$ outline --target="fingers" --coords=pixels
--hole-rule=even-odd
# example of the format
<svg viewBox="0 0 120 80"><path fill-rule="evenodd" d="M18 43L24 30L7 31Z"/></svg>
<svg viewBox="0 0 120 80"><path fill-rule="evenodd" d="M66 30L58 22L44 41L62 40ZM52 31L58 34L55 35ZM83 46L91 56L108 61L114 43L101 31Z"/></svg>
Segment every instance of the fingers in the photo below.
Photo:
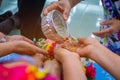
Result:
<svg viewBox="0 0 120 80"><path fill-rule="evenodd" d="M49 54L48 53L47 51L39 48L35 46L34 46L36 50L33 52L38 53L45 55ZM31 47L31 49L32 49L32 48Z"/></svg>
<svg viewBox="0 0 120 80"><path fill-rule="evenodd" d="M69 15L70 11L71 8L65 5L64 3L60 2L53 2L53 3L46 7L43 11L43 15L46 16L48 13L49 12L53 10L57 10L63 13L63 17L66 21L67 20Z"/></svg>
<svg viewBox="0 0 120 80"><path fill-rule="evenodd" d="M61 75L60 77L61 73L61 69L60 65L56 59L52 59L54 60L48 60L44 62L44 69L49 71L50 73L51 74L55 76L59 79L60 79Z"/></svg>
<svg viewBox="0 0 120 80"><path fill-rule="evenodd" d="M93 34L102 38L110 35L114 33L112 32L114 32L112 28L111 27L100 31L94 32L93 33Z"/></svg>
<svg viewBox="0 0 120 80"><path fill-rule="evenodd" d="M48 54L48 52L37 47L32 47L30 48L34 50L25 51L29 54L28 55L34 56L33 55L37 54L41 54L46 55ZM24 51L24 53L25 53L25 52Z"/></svg>
<svg viewBox="0 0 120 80"><path fill-rule="evenodd" d="M71 8L70 6L66 6L67 4L66 5L63 3L59 3L58 8L59 6L59 11L63 12L63 17L66 21L68 19Z"/></svg>
<svg viewBox="0 0 120 80"><path fill-rule="evenodd" d="M57 10L58 8L58 3L57 2L53 2L53 3L47 6L43 11L43 15L46 16L48 13L49 12L53 10Z"/></svg>
<svg viewBox="0 0 120 80"><path fill-rule="evenodd" d="M70 8L65 8L64 13L63 11L63 16L65 20L67 20L69 16L70 10Z"/></svg>
<svg viewBox="0 0 120 80"><path fill-rule="evenodd" d="M17 44L18 48L18 52L22 52L24 54L28 53L28 55L33 55L37 53L45 55L48 54L47 51L44 50L39 48L39 47L36 46L25 41L18 41L18 46Z"/></svg>
<svg viewBox="0 0 120 80"><path fill-rule="evenodd" d="M81 44L83 44L86 39L85 37L83 38L78 38L78 42Z"/></svg>
<svg viewBox="0 0 120 80"><path fill-rule="evenodd" d="M26 41L31 44L34 44L33 41L23 36L22 36L24 41Z"/></svg>
<svg viewBox="0 0 120 80"><path fill-rule="evenodd" d="M112 20L106 20L105 22L104 20L101 24L102 26L107 25L111 25L113 23Z"/></svg>
<svg viewBox="0 0 120 80"><path fill-rule="evenodd" d="M45 56L41 54L35 54L33 57L33 58L35 61L36 66L38 67L42 67L45 59Z"/></svg>

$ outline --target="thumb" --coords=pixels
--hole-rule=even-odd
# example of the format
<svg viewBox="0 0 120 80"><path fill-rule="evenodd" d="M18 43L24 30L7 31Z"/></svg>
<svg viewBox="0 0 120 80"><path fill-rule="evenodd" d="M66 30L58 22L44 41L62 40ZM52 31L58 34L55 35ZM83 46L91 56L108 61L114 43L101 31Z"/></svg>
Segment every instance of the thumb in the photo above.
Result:
<svg viewBox="0 0 120 80"><path fill-rule="evenodd" d="M83 38L78 38L78 42L82 44L82 42L83 44L86 39L85 37Z"/></svg>

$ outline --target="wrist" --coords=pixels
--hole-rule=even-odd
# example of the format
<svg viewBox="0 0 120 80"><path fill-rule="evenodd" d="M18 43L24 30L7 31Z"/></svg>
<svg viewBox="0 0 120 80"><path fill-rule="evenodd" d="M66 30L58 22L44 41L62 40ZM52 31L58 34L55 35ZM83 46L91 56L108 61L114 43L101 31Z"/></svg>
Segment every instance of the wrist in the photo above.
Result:
<svg viewBox="0 0 120 80"><path fill-rule="evenodd" d="M62 63L64 63L68 62L72 60L74 61L80 59L79 55L75 55L67 54L69 55L65 55L67 56L62 58ZM75 54L77 53L72 53Z"/></svg>
<svg viewBox="0 0 120 80"><path fill-rule="evenodd" d="M0 43L8 42L7 41L7 39L5 35L1 35L3 36L0 36Z"/></svg>
<svg viewBox="0 0 120 80"><path fill-rule="evenodd" d="M69 0L71 7L74 7L78 2L79 4L80 0Z"/></svg>
<svg viewBox="0 0 120 80"><path fill-rule="evenodd" d="M18 52L19 46L19 42L18 41L14 41L9 43L13 44L12 49L14 52Z"/></svg>
<svg viewBox="0 0 120 80"><path fill-rule="evenodd" d="M90 58L94 60L99 56L99 57L105 53L106 51L107 50L108 50L106 47L100 44L101 45L97 45L92 47L94 49L90 49L92 50L88 56Z"/></svg>
<svg viewBox="0 0 120 80"><path fill-rule="evenodd" d="M5 56L6 55L14 52L14 45L10 42L5 42L7 43L2 43L0 44L1 46L0 47L1 51L0 52L0 56Z"/></svg>
<svg viewBox="0 0 120 80"><path fill-rule="evenodd" d="M73 6L72 7L73 4L71 0L58 0L62 2L62 3L66 3L67 7L68 7L72 8Z"/></svg>

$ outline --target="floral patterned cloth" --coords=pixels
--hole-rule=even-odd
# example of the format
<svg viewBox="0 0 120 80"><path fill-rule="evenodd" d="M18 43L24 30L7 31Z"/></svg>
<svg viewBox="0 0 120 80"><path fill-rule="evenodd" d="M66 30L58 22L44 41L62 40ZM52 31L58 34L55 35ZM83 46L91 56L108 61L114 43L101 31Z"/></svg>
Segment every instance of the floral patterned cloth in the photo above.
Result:
<svg viewBox="0 0 120 80"><path fill-rule="evenodd" d="M113 18L120 19L120 0L102 0L102 2L104 10L104 19L107 20L111 20ZM120 29L119 31L114 33L113 35L105 37L106 38L102 38L100 42L105 46L107 47L114 52L120 55ZM101 26L101 30L109 27L109 25L107 25L102 27Z"/></svg>
<svg viewBox="0 0 120 80"><path fill-rule="evenodd" d="M98 64L95 62L90 62L90 61L86 64L89 65L92 63L93 65L96 69L96 76L95 80L115 80L115 78L105 70Z"/></svg>

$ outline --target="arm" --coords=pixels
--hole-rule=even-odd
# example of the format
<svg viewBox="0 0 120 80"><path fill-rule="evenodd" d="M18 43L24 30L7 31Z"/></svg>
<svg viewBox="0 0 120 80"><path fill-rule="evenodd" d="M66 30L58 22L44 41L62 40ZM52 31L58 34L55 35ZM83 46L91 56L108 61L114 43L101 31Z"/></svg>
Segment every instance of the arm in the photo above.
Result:
<svg viewBox="0 0 120 80"><path fill-rule="evenodd" d="M48 13L49 12L53 10L58 10L62 12L63 16L63 17L66 21L68 19L71 8L75 6L79 1L80 3L80 0L61 0L54 2L47 6L43 11L43 15L47 15Z"/></svg>
<svg viewBox="0 0 120 80"><path fill-rule="evenodd" d="M36 46L25 41L11 41L13 42L0 43L0 56L3 56L14 52L17 53L31 55L35 55L33 54L40 53L47 54L47 52L41 49Z"/></svg>
<svg viewBox="0 0 120 80"><path fill-rule="evenodd" d="M73 56L69 57L69 55L67 59L66 57L66 60L62 63L64 78L64 80L86 80L85 74L83 70L82 65L79 59L77 58L71 57Z"/></svg>
<svg viewBox="0 0 120 80"><path fill-rule="evenodd" d="M83 46L78 49L77 50L77 51L81 56L88 57L92 59L102 66L102 67L115 77L117 80L120 80L120 75L119 77L120 71L120 56L119 56L112 52L108 49L102 45L96 40L92 38L80 38L79 41L79 43L83 45Z"/></svg>
<svg viewBox="0 0 120 80"><path fill-rule="evenodd" d="M68 0L70 3L72 8L82 0ZM62 1L64 0L59 0Z"/></svg>
<svg viewBox="0 0 120 80"><path fill-rule="evenodd" d="M55 80L61 80L61 66L57 60L55 59L51 59L53 60L46 60L44 63L44 69L49 71L51 75L52 75L58 79Z"/></svg>
<svg viewBox="0 0 120 80"><path fill-rule="evenodd" d="M0 56L4 56L8 54L13 52L13 48L14 49L12 44L10 43L0 43ZM4 36L6 36L4 34L0 32L0 39Z"/></svg>
<svg viewBox="0 0 120 80"><path fill-rule="evenodd" d="M0 43L0 56L4 56L8 54L13 52L14 46L10 43Z"/></svg>
<svg viewBox="0 0 120 80"><path fill-rule="evenodd" d="M1 32L0 33L0 39L5 36L6 36L6 40L7 42L16 41L25 41L31 44L34 44L33 41L21 35L14 35L10 36L6 35Z"/></svg>
<svg viewBox="0 0 120 80"><path fill-rule="evenodd" d="M102 46L101 49L97 50L92 54L90 56L88 56L99 64L106 70L110 73L118 80L120 79L120 75L119 77L120 71L120 61L119 63L120 59L120 56L117 55L106 48L107 47Z"/></svg>
<svg viewBox="0 0 120 80"><path fill-rule="evenodd" d="M101 37L105 38L103 37L109 36L116 32L120 30L120 20L116 19L113 19L111 20L104 21L101 23L101 27L108 25L111 27L104 29L100 31L94 32L92 33L95 34L97 36Z"/></svg>
<svg viewBox="0 0 120 80"><path fill-rule="evenodd" d="M60 62L62 65L64 77L64 80L87 80L85 76L85 73L84 73L82 65L80 61L80 58L76 53L70 52L67 50L59 48L57 48L53 51L55 52L55 57L59 62L60 60Z"/></svg>

